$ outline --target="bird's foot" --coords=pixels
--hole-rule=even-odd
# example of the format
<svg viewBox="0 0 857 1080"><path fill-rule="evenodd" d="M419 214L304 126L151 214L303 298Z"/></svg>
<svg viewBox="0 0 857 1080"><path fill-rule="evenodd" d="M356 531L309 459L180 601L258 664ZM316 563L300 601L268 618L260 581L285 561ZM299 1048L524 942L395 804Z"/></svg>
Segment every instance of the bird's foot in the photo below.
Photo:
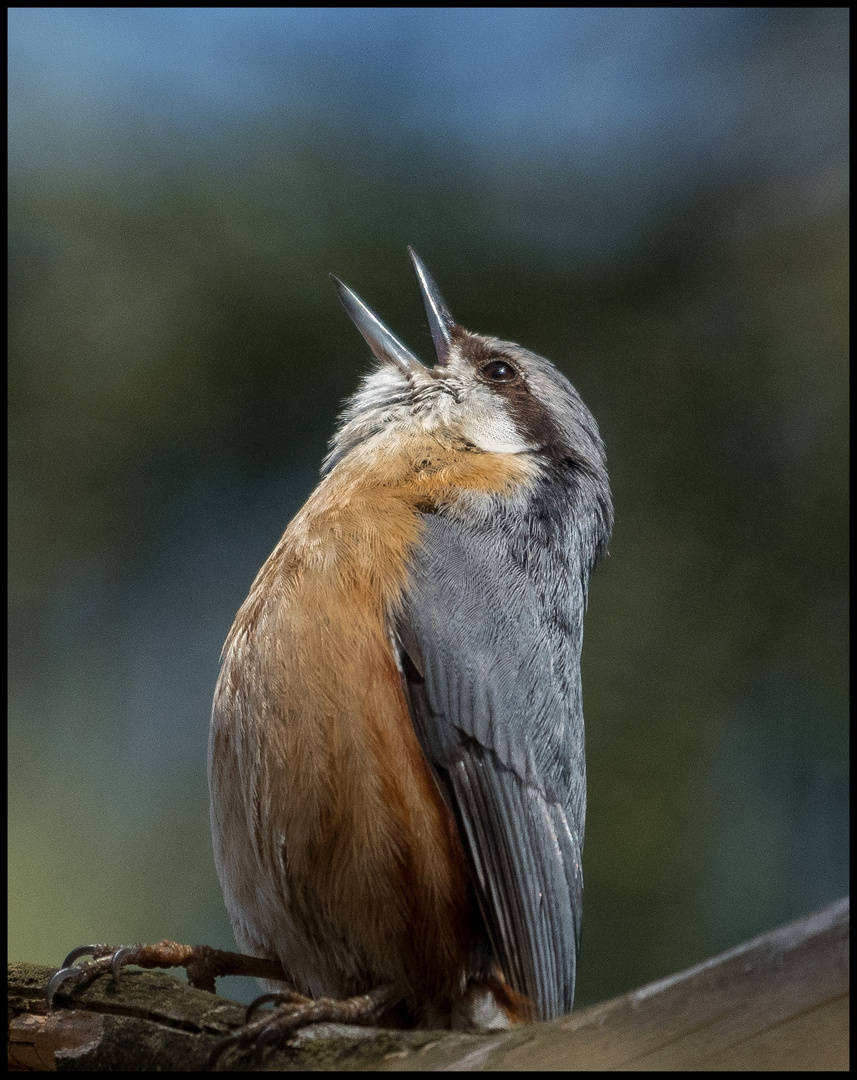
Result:
<svg viewBox="0 0 857 1080"><path fill-rule="evenodd" d="M231 1047L241 1050L252 1047L257 1064L266 1046L273 1044L284 1044L300 1028L321 1022L373 1026L397 1003L398 996L389 987L363 995L341 1000L329 998L311 999L293 991L264 994L255 1000L247 1009L245 1026L221 1041L214 1049L208 1063L208 1069L215 1069L223 1053ZM252 1019L262 1006L273 1002L275 1009L256 1019Z"/></svg>
<svg viewBox="0 0 857 1080"><path fill-rule="evenodd" d="M128 945L117 948L103 944L78 947L71 952L49 982L45 993L47 1009L51 1011L57 993L61 990L66 993L74 987L88 984L99 975L110 972L116 981L122 967L130 964L146 968L185 968L189 983L198 988L212 992L216 991L216 977L228 975L245 975L260 978L288 981L288 977L279 962L216 949L205 945L187 946L166 939L154 945ZM80 965L75 962L85 956L92 956L91 960Z"/></svg>

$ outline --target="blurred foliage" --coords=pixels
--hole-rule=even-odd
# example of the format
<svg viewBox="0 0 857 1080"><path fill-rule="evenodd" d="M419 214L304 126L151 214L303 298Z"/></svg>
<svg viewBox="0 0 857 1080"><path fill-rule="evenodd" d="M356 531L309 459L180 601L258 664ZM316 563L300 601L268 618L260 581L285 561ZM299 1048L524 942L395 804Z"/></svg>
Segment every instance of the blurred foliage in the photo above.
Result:
<svg viewBox="0 0 857 1080"><path fill-rule="evenodd" d="M830 900L847 889L847 211L836 168L785 177L760 169L701 175L610 252L582 254L566 242L581 215L611 215L593 196L593 181L561 164L511 164L502 177L423 142L393 144L335 125L298 126L276 119L191 148L161 133L138 129L118 139L108 166L45 160L13 168L10 183L11 944L17 958L48 962L85 939L175 936L230 944L208 848L204 775L205 723L220 642L255 570L313 481L340 403L367 365L364 346L336 302L327 274L342 276L419 352L431 347L404 249L411 242L430 266L458 319L477 330L516 340L552 359L568 374L599 421L608 450L617 514L612 552L593 581L584 658L589 770L586 911L580 1005L633 987Z"/></svg>

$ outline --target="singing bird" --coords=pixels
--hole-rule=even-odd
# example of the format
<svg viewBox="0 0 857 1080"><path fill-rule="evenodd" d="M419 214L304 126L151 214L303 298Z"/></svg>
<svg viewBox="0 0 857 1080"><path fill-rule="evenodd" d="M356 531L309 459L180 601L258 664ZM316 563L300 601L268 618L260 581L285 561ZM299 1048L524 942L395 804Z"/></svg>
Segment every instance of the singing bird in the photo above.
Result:
<svg viewBox="0 0 857 1080"><path fill-rule="evenodd" d="M610 538L612 507L603 446L595 421L574 388L549 361L515 344L469 332L454 321L425 265L411 250L437 356L434 367L425 366L349 288L334 278L342 302L378 362L346 405L316 487L260 570L226 640L213 706L208 765L215 861L238 944L247 953L280 961L291 986L309 997L347 999L386 987L412 1024L457 1027L552 1018L572 1010L581 924L585 775L580 659L589 574Z"/></svg>

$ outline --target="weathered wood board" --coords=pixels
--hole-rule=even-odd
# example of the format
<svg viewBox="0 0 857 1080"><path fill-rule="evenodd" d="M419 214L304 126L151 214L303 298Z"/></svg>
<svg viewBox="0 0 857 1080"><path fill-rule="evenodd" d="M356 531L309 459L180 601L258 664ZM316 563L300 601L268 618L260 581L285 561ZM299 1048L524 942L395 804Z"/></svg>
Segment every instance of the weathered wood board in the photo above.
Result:
<svg viewBox="0 0 857 1080"><path fill-rule="evenodd" d="M322 1024L300 1033L293 1046L267 1050L258 1070L546 1070L577 1071L846 1070L849 1066L849 902L847 897L814 914L760 936L684 972L559 1020L497 1034L377 1031ZM59 1000L60 1009L45 1017L42 997L53 968L13 963L9 967L9 1062L11 1070L65 1071L200 1070L217 1041L242 1023L243 1007L159 973L125 971L115 986L107 975ZM237 1058L229 1052L221 1061L221 1069L254 1069L251 1057Z"/></svg>

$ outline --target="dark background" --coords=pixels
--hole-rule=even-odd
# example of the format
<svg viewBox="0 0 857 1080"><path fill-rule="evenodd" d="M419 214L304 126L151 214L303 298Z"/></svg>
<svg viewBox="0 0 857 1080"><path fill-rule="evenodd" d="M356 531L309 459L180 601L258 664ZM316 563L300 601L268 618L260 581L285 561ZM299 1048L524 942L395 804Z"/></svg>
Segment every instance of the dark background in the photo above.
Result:
<svg viewBox="0 0 857 1080"><path fill-rule="evenodd" d="M578 1004L585 1005L689 965L847 893L847 9L37 9L10 11L10 576L10 953L16 959L58 963L69 948L90 941L178 940L233 945L211 858L205 773L207 726L221 643L257 569L312 486L341 402L368 367L367 349L337 303L327 274L337 272L425 358L432 353L406 243L426 259L458 320L475 330L518 341L556 361L596 415L608 449L617 516L611 554L593 578L584 659L589 775L585 921Z"/></svg>

